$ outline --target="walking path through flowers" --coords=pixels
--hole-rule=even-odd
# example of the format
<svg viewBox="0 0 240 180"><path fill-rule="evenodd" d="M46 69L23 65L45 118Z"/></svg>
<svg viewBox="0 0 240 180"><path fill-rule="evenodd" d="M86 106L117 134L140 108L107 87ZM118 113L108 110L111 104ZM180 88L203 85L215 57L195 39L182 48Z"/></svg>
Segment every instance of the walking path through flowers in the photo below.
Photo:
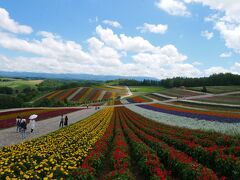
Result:
<svg viewBox="0 0 240 180"><path fill-rule="evenodd" d="M2 148L4 146L21 143L21 142L42 136L59 129L60 116L56 117L40 121L36 122L36 132L34 133L30 133L30 129L28 128L26 132L27 136L25 139L23 139L21 138L21 134L16 132L16 127L9 128L1 130L0 131L0 148ZM71 124L81 120L97 112L99 110L95 110L94 106L93 108L85 109L68 114L67 115L69 119L69 124Z"/></svg>

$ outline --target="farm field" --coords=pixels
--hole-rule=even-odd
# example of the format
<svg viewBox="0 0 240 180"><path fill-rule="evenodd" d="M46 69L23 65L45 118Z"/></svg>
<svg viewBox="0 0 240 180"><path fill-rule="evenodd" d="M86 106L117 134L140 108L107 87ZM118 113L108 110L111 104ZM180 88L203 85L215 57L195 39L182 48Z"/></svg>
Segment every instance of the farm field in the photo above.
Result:
<svg viewBox="0 0 240 180"><path fill-rule="evenodd" d="M240 105L240 93L238 94L233 95L219 96L206 98L198 99L198 101L207 102L219 103L228 104L233 104Z"/></svg>
<svg viewBox="0 0 240 180"><path fill-rule="evenodd" d="M206 86L208 92L211 93L215 94L224 93L238 91L240 91L240 86ZM188 89L196 91L201 91L202 89L202 87L189 87Z"/></svg>
<svg viewBox="0 0 240 180"><path fill-rule="evenodd" d="M77 88L73 88L69 89L61 90L54 91L45 96L44 98L51 100L63 101L66 100L76 102L82 102L80 103L87 102L96 102L104 100L113 99L114 99L126 93L125 90L126 92L125 88L121 88L99 87L93 88L95 87L81 87Z"/></svg>
<svg viewBox="0 0 240 180"><path fill-rule="evenodd" d="M208 110L221 111L240 112L239 108L235 107L237 108L225 106L214 105L210 105L199 103L201 104L194 103L183 101L175 101L177 102L172 102L169 104L184 106L187 108L198 108Z"/></svg>
<svg viewBox="0 0 240 180"><path fill-rule="evenodd" d="M129 86L129 87L131 91L134 95L143 94L155 92L159 92L165 89L164 87L147 86Z"/></svg>
<svg viewBox="0 0 240 180"><path fill-rule="evenodd" d="M44 81L42 80L27 80L21 79L5 78L0 78L0 86L3 87L8 87L12 88L16 90L21 90L28 87L35 88L37 87L35 86L39 84Z"/></svg>
<svg viewBox="0 0 240 180"><path fill-rule="evenodd" d="M1 179L5 179L17 177L21 179L56 179L60 178L69 179L137 179L141 178L150 179L185 179L190 176L193 179L221 179L225 178L236 179L240 178L240 163L239 165L240 139L236 136L230 136L218 133L211 133L198 130L191 130L174 126L165 125L151 120L140 115L124 107L118 107L116 108L106 108L87 118L81 121L50 134L39 138L16 145L5 147L0 150L0 155L2 159L0 175ZM21 161L17 160L21 157Z"/></svg>
<svg viewBox="0 0 240 180"><path fill-rule="evenodd" d="M178 88L170 88L172 89L167 89L160 92L160 94L162 94L173 97L182 97L195 96L203 94L202 92L193 91L189 91L184 89Z"/></svg>

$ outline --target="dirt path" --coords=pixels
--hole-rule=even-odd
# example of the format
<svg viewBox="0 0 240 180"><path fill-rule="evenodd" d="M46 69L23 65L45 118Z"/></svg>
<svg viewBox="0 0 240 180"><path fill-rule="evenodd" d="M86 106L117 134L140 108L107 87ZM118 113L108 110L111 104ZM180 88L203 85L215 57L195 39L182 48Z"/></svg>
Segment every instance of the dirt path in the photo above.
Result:
<svg viewBox="0 0 240 180"><path fill-rule="evenodd" d="M36 122L36 132L34 133L30 133L30 129L28 128L26 132L27 136L26 139L22 139L21 136L21 134L16 132L16 127L7 128L7 129L0 130L0 148L4 147L9 145L16 144L20 143L26 140L30 140L47 134L51 132L55 131L59 129L59 125L60 117L61 116L56 117ZM71 113L67 114L69 119L69 124L71 124L81 120L93 114L98 111L93 108L89 108L91 109L85 109Z"/></svg>

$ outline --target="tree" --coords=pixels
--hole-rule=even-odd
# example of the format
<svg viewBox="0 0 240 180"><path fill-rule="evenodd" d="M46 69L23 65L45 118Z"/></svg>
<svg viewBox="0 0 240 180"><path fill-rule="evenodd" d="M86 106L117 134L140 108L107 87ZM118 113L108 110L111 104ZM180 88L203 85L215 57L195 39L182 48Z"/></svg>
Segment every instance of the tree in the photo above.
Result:
<svg viewBox="0 0 240 180"><path fill-rule="evenodd" d="M205 87L204 85L201 91L206 93L207 91L206 85Z"/></svg>

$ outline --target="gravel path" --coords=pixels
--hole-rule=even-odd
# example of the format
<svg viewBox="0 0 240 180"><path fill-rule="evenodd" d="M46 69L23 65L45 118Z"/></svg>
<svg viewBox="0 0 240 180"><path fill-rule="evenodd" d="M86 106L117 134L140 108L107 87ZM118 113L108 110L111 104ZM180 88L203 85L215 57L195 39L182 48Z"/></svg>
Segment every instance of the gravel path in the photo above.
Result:
<svg viewBox="0 0 240 180"><path fill-rule="evenodd" d="M21 134L16 132L16 127L7 128L7 129L0 130L0 148L1 148L8 145L17 144L22 142L26 140L30 140L47 134L51 132L55 131L59 129L60 116L59 116L57 117L56 117L36 122L36 132L34 133L30 133L30 128L28 128L26 132L27 136L25 139L23 139L21 138ZM71 124L83 119L97 112L99 110L95 110L94 108L88 108L90 109L85 109L71 113L67 114L69 119L69 124Z"/></svg>

